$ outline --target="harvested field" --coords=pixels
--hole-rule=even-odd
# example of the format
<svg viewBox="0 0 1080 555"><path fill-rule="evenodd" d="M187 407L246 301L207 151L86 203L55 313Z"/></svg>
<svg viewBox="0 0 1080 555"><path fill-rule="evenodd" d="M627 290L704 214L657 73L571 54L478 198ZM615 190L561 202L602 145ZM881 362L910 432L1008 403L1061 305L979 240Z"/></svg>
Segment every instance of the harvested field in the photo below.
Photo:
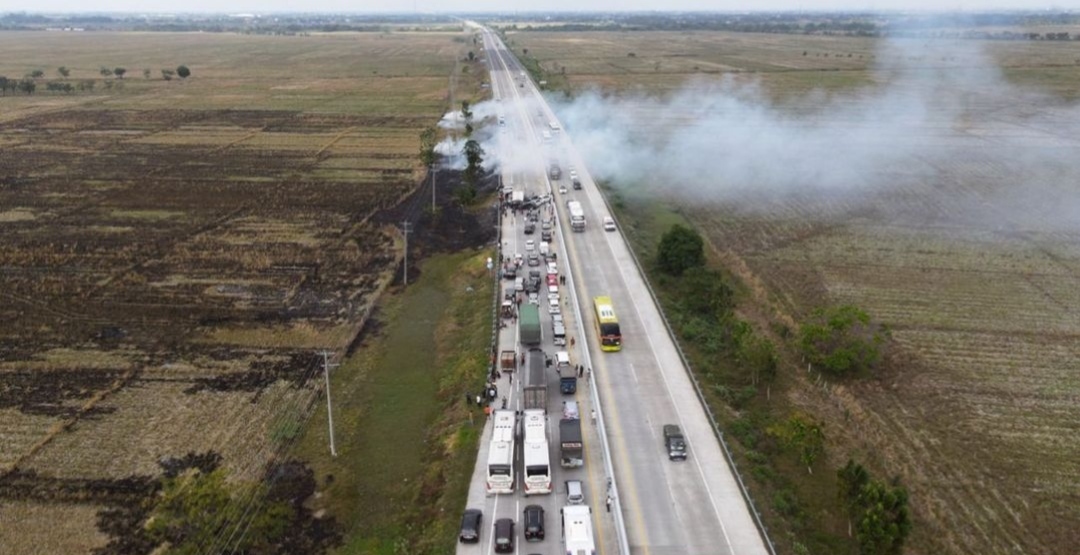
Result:
<svg viewBox="0 0 1080 555"><path fill-rule="evenodd" d="M877 124L894 116L878 109L874 117L810 121L797 131L811 135L820 128L865 139L824 155L833 168L853 166L857 184L843 187L816 186L813 173L799 185L733 180L722 169L675 175L610 176L615 186L640 185L624 194L659 194L673 203L705 232L712 246L749 283L766 285L755 300L778 321L800 320L817 306L856 303L891 329L893 346L882 374L877 378L817 388L796 361L787 368L787 403L825 419L832 468L841 466L849 455L867 461L883 476L899 475L909 488L916 523L905 553L1060 554L1080 546L1080 485L1075 461L1080 460L1080 423L1073 414L1080 398L1080 292L1080 227L1077 222L1080 140L1072 130L1080 87L1073 48L1041 42L981 44L980 76L1003 75L952 105L935 105L904 125L902 134L875 133ZM935 82L925 77L963 61L913 54L904 60L906 70L883 77L869 61L876 50L870 39L717 33L533 33L511 35L548 69L566 66L569 82L580 87L596 85L610 92L641 89L662 97L681 88L708 90L699 79L709 66L742 80L752 72L764 96L756 101L780 115L849 116L859 111L819 110L830 99L851 107L867 100L865 92L897 80L910 96L924 95ZM663 137L706 116L698 107L641 101L636 138ZM867 152L891 149L883 163L854 165ZM785 153L778 147L774 164L784 166ZM765 179L776 175L759 165L754 167ZM716 150L738 159L739 148ZM767 134L773 130L761 126L750 133Z"/></svg>
<svg viewBox="0 0 1080 555"><path fill-rule="evenodd" d="M198 33L0 33L0 75L24 75L28 67L70 67L72 82L96 79L96 89L67 95L48 93L0 96L0 400L0 544L5 554L88 553L109 539L95 528L96 511L130 504L151 492L143 482L161 475L161 461L207 451L220 454L232 480L261 480L269 462L288 448L321 389L321 349L341 354L353 341L401 258L396 232L379 218L417 188L423 170L416 165L420 131L438 121L449 102L447 80L467 48L460 34L421 32L280 37ZM128 77L105 86L97 70L102 65L129 67ZM159 70L182 63L192 67L190 79L162 80Z"/></svg>

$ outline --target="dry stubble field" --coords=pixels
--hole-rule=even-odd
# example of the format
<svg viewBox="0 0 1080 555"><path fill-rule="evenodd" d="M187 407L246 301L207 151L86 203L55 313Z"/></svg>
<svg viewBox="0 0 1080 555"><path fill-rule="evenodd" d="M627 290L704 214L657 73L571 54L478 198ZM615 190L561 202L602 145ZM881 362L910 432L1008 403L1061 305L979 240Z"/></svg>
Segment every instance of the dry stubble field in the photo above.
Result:
<svg viewBox="0 0 1080 555"><path fill-rule="evenodd" d="M97 527L97 510L137 500L140 486L127 478L160 475L160 459L215 450L236 479L260 478L267 462L298 432L294 425L317 395L320 348L339 352L351 342L401 254L393 231L373 223L371 216L395 203L416 186L418 133L438 120L447 105L447 79L466 50L462 35L443 33L347 34L281 37L218 34L54 33L0 33L0 75L19 78L37 68L56 80L59 65L71 68L70 82L96 79L95 89L68 95L44 92L0 97L0 336L0 546L5 554L86 553L109 540ZM127 75L107 89L98 71L100 66L128 68ZM190 79L163 81L160 68L191 67Z"/></svg>
<svg viewBox="0 0 1080 555"><path fill-rule="evenodd" d="M752 193L753 183L683 183L670 195L707 234L712 244L746 281L765 285L759 300L797 321L814 307L830 303L857 303L891 328L895 347L883 378L820 389L809 387L803 373L791 369L799 385L787 392L793 405L826 417L833 469L851 452L882 473L900 475L910 488L916 524L907 553L1057 554L1073 552L1080 543L1080 433L1075 411L1080 394L1080 232L1075 213L1080 146L1070 102L1080 90L1072 44L1001 42L982 45L1013 87L985 88L967 96L963 104L935 109L912 134L883 140L930 146L861 172L867 186L838 194L793 188L780 195ZM824 96L851 94L885 84L887 78L871 70L876 49L871 39L720 33L578 33L530 32L509 35L552 71L565 66L569 82L579 88L597 86L608 92L635 91L664 96L684 86L688 78L707 72L737 72L739 81L755 80L781 111L813 113ZM641 136L660 135L701 115L693 106L662 110L647 102L641 106ZM930 67L965 62L912 54L904 79ZM733 184L739 193L721 193L708 203L686 195L695 189L721 190ZM866 122L831 122L862 136ZM1057 185L1027 190L1025 185L1057 175ZM842 152L833 163L842 164L859 152ZM643 176L660 189L667 176ZM1033 168L1032 162L1050 159L1058 166ZM1028 98L1017 90L1049 93Z"/></svg>

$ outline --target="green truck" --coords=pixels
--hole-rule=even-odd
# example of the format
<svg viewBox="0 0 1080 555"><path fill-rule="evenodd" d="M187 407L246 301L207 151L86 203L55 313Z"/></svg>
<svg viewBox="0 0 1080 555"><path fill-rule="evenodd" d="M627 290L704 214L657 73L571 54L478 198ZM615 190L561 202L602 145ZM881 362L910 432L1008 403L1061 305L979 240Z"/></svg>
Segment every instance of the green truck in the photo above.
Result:
<svg viewBox="0 0 1080 555"><path fill-rule="evenodd" d="M521 344L528 346L539 346L542 340L542 330L540 322L539 311L537 306L530 303L521 305L519 315L519 340Z"/></svg>

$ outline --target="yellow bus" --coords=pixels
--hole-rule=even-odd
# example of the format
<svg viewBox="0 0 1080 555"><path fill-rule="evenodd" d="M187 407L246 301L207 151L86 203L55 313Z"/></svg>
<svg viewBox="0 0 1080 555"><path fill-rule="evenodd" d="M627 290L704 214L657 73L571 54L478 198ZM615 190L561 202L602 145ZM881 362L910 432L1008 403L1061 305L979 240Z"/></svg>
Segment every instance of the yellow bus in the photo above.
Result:
<svg viewBox="0 0 1080 555"><path fill-rule="evenodd" d="M600 339L600 346L603 351L619 351L621 348L621 334L619 324L614 311L612 303L610 298L605 296L594 297L594 311L597 329L597 333Z"/></svg>

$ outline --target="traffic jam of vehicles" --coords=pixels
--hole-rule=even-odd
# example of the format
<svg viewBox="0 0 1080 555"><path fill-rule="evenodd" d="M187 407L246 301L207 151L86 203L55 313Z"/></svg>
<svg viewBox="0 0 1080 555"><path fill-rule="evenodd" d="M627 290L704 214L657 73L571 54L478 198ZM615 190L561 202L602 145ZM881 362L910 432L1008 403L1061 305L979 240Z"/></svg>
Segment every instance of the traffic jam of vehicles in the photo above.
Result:
<svg viewBox="0 0 1080 555"><path fill-rule="evenodd" d="M515 518L492 517L485 528L481 508L469 507L462 516L460 539L462 543L486 542L495 553L513 553L519 549L518 542L560 541L567 552L596 554L592 509L588 506L581 473L587 461L577 391L588 369L572 360L572 353L584 348L567 331L566 275L560 271L561 261L555 240L558 229L553 195L527 195L523 189L506 188L500 198L503 213L510 216L522 235L517 240L504 242L497 269L501 276L500 329L516 329L515 340L503 343L495 367L501 374L512 374L521 392L521 406L508 408L505 399L489 412L492 429L487 451L485 493L489 496L522 494L528 500ZM587 228L581 202L565 199L571 229L580 233ZM556 495L564 505L557 509L534 502L535 496ZM552 161L546 171L553 183L564 177L558 164ZM549 396L560 396L562 409L548 414ZM582 188L576 171L569 167L568 174L576 191ZM564 186L558 195L566 199L568 191ZM553 533L545 527L558 524ZM547 132L558 132L557 127L548 127Z"/></svg>

